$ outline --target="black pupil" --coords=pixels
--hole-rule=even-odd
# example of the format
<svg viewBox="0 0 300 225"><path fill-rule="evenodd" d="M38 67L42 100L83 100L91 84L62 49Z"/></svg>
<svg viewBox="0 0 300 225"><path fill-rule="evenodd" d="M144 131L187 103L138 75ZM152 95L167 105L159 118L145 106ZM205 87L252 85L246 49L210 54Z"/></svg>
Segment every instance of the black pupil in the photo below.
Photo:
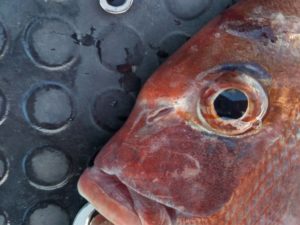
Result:
<svg viewBox="0 0 300 225"><path fill-rule="evenodd" d="M112 6L120 6L124 4L126 0L107 0L108 4L110 4Z"/></svg>
<svg viewBox="0 0 300 225"><path fill-rule="evenodd" d="M215 112L216 110L217 115L223 119L238 119L242 117L245 113L247 109L248 105L248 99L246 95L241 91L236 89L229 89L224 91L218 95L214 102Z"/></svg>

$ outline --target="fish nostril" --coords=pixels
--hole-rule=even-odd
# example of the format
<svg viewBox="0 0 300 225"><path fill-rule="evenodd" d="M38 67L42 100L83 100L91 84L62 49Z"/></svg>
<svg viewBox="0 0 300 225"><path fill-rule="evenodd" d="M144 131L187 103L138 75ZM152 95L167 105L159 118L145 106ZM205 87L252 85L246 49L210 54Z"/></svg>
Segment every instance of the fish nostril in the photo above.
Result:
<svg viewBox="0 0 300 225"><path fill-rule="evenodd" d="M157 110L150 114L147 118L147 123L150 124L157 121L162 118L162 117L167 115L173 111L174 109L170 107L165 107L167 108L164 108Z"/></svg>

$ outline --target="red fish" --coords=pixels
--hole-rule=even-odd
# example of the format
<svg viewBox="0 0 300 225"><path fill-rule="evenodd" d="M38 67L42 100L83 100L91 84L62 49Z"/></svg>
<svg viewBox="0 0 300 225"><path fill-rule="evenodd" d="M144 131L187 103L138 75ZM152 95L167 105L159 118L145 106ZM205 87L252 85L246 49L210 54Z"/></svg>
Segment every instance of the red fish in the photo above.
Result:
<svg viewBox="0 0 300 225"><path fill-rule="evenodd" d="M300 21L300 0L243 0L214 20L190 40L173 56L147 81L140 94L131 116L120 131L106 144L97 157L93 167L86 170L79 182L79 191L105 217L115 225L289 225L300 225Z"/></svg>

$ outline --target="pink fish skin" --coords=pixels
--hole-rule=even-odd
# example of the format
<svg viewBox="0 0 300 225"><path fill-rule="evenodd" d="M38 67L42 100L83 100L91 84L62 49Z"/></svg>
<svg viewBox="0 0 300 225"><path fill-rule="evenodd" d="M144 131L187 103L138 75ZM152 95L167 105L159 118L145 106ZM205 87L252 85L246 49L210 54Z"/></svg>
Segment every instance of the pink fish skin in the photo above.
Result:
<svg viewBox="0 0 300 225"><path fill-rule="evenodd" d="M300 23L300 0L243 0L210 23L196 35L151 76L143 88L129 119L121 130L106 144L97 157L92 168L88 168L81 177L78 185L80 193L105 217L115 225L300 225ZM223 118L214 104L220 94L232 89L241 91L247 98L247 108L239 118Z"/></svg>

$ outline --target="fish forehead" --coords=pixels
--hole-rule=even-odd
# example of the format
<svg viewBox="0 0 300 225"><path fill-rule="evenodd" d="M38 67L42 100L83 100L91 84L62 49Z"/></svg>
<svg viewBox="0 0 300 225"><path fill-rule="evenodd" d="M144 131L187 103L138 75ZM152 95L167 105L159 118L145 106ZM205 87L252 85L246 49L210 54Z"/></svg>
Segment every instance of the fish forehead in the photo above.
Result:
<svg viewBox="0 0 300 225"><path fill-rule="evenodd" d="M200 73L207 71L216 66L239 62L240 63L256 63L268 72L272 79L272 87L278 89L283 87L287 87L296 91L300 84L300 70L299 66L300 60L300 20L299 3L296 1L288 1L284 4L295 8L295 12L291 14L290 8L280 8L277 4L264 1L244 1L216 19L212 22L180 49L180 54L176 54L172 57L151 77L142 90L141 97L149 102L161 100L161 98L176 99L185 95L193 87Z"/></svg>

